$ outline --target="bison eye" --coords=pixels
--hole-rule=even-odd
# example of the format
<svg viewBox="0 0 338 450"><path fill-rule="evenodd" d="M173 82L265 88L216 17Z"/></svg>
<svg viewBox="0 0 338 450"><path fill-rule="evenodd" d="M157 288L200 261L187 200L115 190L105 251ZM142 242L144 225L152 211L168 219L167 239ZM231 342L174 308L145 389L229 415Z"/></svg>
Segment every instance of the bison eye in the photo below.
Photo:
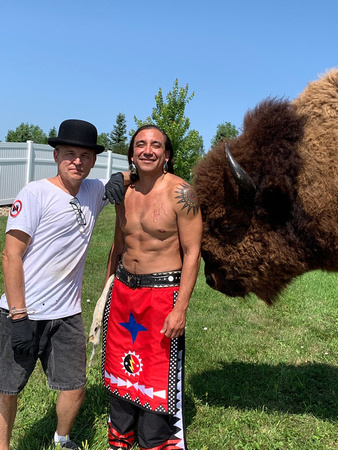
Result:
<svg viewBox="0 0 338 450"><path fill-rule="evenodd" d="M223 229L225 232L229 232L234 231L232 230L236 227L234 225L228 224L229 225L225 225L223 228Z"/></svg>
<svg viewBox="0 0 338 450"><path fill-rule="evenodd" d="M224 235L225 233L229 233L233 231L235 227L235 225L227 223L224 223L224 219L220 218L215 220L213 226L213 231L218 234L220 235Z"/></svg>

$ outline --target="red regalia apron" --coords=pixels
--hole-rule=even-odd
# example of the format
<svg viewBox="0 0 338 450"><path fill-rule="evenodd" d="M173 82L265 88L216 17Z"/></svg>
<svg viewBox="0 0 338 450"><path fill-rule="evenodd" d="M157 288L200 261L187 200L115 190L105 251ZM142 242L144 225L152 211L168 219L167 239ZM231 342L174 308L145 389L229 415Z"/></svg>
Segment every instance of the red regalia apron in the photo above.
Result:
<svg viewBox="0 0 338 450"><path fill-rule="evenodd" d="M167 315L172 311L178 292L178 286L158 287L147 287L132 289L115 278L110 300L107 304L105 312L103 334L103 373L104 385L110 393L131 402L148 411L175 415L182 409L183 381L183 369L184 347L180 348L179 338L171 339L160 333Z"/></svg>

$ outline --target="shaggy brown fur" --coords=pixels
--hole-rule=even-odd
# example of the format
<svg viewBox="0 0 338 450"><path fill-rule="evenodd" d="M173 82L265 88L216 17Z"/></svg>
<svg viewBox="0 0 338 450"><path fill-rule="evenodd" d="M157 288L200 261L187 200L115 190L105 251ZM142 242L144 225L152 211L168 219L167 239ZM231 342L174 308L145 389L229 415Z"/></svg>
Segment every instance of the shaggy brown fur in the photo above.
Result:
<svg viewBox="0 0 338 450"><path fill-rule="evenodd" d="M332 70L323 78L310 84L300 96L291 103L285 100L267 99L246 114L242 134L229 142L230 149L237 161L252 178L257 188L253 204L240 202L237 186L230 172L224 153L224 142L220 143L209 152L195 170L195 185L200 201L203 219L202 255L204 259L207 281L214 288L228 295L243 296L252 291L268 303L272 303L280 291L296 276L312 269L338 270L338 148L337 128L338 110L338 70Z"/></svg>

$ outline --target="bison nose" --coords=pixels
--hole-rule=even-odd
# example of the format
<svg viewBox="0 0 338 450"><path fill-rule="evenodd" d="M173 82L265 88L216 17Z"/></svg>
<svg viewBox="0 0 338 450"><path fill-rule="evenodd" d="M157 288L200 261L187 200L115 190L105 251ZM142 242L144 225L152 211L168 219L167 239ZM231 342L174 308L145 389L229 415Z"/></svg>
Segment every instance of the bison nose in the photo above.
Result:
<svg viewBox="0 0 338 450"><path fill-rule="evenodd" d="M214 284L214 280L213 278L210 274L206 274L206 276L205 276L207 284L211 287L213 287L215 283Z"/></svg>

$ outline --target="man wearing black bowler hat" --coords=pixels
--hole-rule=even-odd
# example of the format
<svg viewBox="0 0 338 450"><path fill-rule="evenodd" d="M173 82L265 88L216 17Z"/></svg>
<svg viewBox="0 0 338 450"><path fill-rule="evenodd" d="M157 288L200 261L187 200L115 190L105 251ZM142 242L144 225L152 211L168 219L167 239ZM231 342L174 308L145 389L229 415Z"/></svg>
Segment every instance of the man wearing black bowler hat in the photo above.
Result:
<svg viewBox="0 0 338 450"><path fill-rule="evenodd" d="M86 121L71 119L61 123L57 138L49 138L49 143L54 149L54 158L58 168L57 175L52 178L31 182L21 190L11 208L6 230L6 241L2 257L5 289L0 301L0 450L8 450L17 407L17 397L28 381L38 359L40 359L51 389L60 390L56 405L57 426L54 438L55 444L59 443L62 448L79 448L69 437L71 428L84 399L84 389L86 378L86 359L85 336L81 312L81 287L86 256L90 240L97 217L108 201L103 199L107 180L87 180L88 176L96 161L96 155L104 151L104 147L97 144L97 131L95 126ZM118 203L124 198L123 173L112 174L113 187L109 192L110 199Z"/></svg>

